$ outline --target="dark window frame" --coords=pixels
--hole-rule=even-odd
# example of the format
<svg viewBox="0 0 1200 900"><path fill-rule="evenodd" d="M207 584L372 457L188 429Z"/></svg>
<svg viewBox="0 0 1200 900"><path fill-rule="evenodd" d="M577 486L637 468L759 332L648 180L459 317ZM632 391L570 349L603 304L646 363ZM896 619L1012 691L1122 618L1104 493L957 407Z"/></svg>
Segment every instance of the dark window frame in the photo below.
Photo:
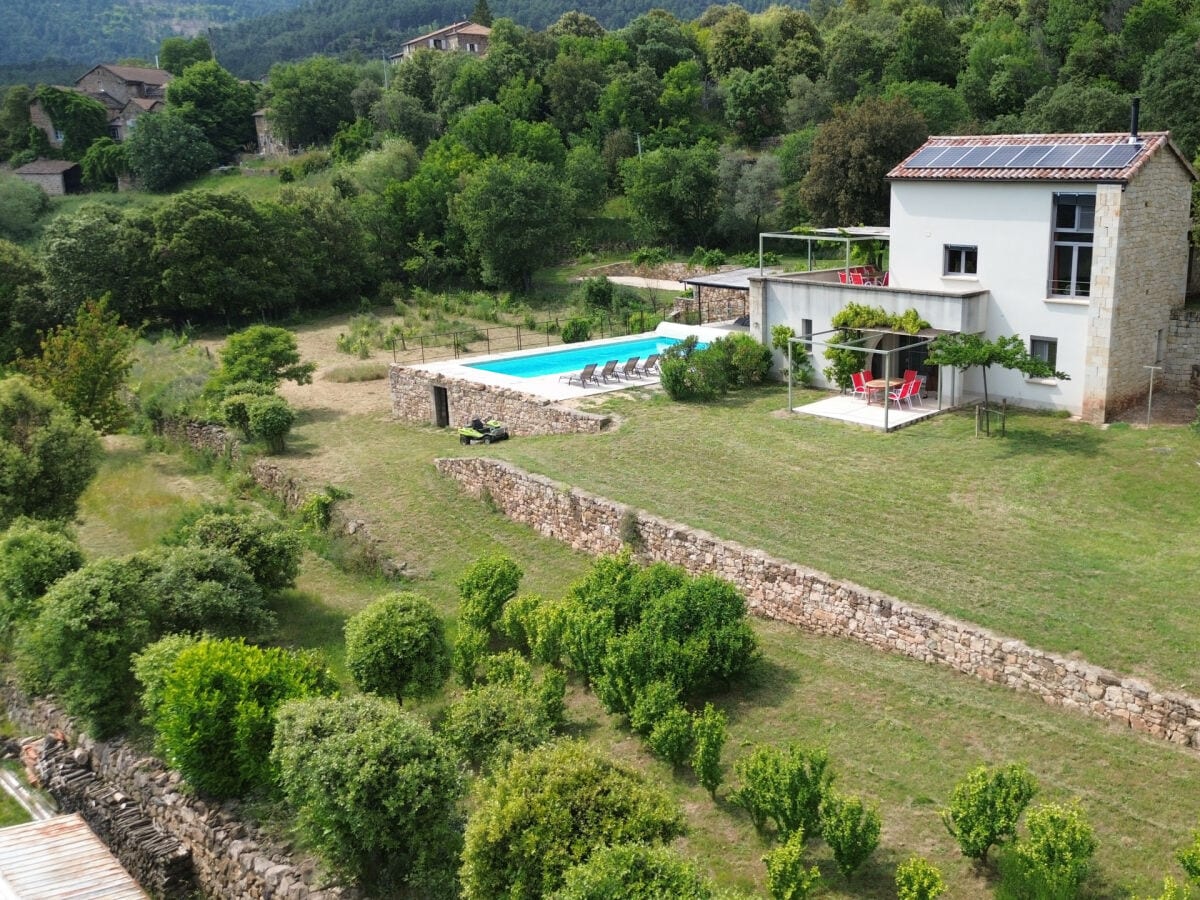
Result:
<svg viewBox="0 0 1200 900"><path fill-rule="evenodd" d="M974 245L945 244L944 248L943 263L943 276L973 277L978 275L978 247Z"/></svg>

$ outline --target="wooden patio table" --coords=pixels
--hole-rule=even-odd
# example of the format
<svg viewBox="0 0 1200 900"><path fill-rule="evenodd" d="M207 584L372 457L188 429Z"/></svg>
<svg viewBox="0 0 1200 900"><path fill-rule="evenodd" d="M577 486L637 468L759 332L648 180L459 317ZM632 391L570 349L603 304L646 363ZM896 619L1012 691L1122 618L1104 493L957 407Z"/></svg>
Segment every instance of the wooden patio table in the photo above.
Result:
<svg viewBox="0 0 1200 900"><path fill-rule="evenodd" d="M894 378L892 379L872 379L865 382L865 386L867 389L867 400L868 404L872 403L871 398L874 393L884 393L904 384L904 378Z"/></svg>

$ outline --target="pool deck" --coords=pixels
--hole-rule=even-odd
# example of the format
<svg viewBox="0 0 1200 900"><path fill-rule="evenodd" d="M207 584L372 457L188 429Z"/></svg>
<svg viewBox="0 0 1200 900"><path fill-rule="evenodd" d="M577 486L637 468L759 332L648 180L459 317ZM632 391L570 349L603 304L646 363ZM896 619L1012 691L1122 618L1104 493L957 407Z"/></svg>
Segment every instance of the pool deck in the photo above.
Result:
<svg viewBox="0 0 1200 900"><path fill-rule="evenodd" d="M475 368L473 364L495 360L541 355L547 352L545 348L534 349L479 356L458 360L409 366L417 370L529 394L551 401L568 401L635 387L653 386L659 383L657 375L630 378L618 377L597 385L579 386L577 379L569 384L567 380L568 374L579 374L576 368L567 373L528 377L518 377ZM663 323L653 332L587 342L587 346L595 347L598 357L604 356L604 347L641 338L667 337L681 338L694 334L701 340L710 340L729 335L729 328L678 325L674 323ZM625 358L619 361L624 366Z"/></svg>

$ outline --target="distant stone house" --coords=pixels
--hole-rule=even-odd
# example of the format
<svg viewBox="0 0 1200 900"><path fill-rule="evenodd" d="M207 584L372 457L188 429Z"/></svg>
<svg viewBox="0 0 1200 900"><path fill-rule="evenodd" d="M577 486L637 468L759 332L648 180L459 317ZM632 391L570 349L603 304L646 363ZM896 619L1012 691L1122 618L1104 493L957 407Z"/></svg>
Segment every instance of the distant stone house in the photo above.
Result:
<svg viewBox="0 0 1200 900"><path fill-rule="evenodd" d="M74 90L100 102L107 110L109 136L121 142L127 138L137 118L144 114L161 111L165 106L165 90L172 77L170 73L160 69L102 64L94 67L78 79L72 87L59 87L60 90ZM53 148L61 148L66 137L55 126L42 104L35 98L30 105L31 124L44 132Z"/></svg>
<svg viewBox="0 0 1200 900"><path fill-rule="evenodd" d="M15 175L42 188L49 195L56 196L80 191L82 187L82 173L80 164L67 160L38 159L15 170Z"/></svg>
<svg viewBox="0 0 1200 900"><path fill-rule="evenodd" d="M397 63L409 57L419 49L428 49L438 51L460 51L482 56L487 52L491 28L463 20L412 39L402 45L399 52L388 57L391 62Z"/></svg>

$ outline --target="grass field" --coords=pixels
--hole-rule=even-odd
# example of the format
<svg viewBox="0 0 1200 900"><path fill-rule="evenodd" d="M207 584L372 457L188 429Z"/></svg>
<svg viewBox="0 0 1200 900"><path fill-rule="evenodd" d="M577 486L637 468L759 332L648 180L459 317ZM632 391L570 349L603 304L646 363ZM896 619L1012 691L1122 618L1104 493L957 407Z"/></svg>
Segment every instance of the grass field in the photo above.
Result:
<svg viewBox="0 0 1200 900"><path fill-rule="evenodd" d="M719 701L730 715L730 740L724 757L732 780L732 762L755 743L803 740L829 747L844 790L865 795L880 806L885 825L882 848L850 885L844 884L820 842L811 848L835 897L890 897L893 865L914 852L927 856L946 872L953 897L972 898L987 890L987 881L962 859L936 815L955 780L974 765L1019 760L1028 763L1042 784L1044 800L1079 798L1100 836L1099 873L1089 889L1091 897L1125 897L1130 885L1147 892L1164 872L1175 870L1171 854L1200 818L1200 794L1192 788L1200 774L1199 757L1044 705L1040 701L904 659L882 655L850 642L816 638L778 624L755 623L766 659L749 684ZM554 596L586 569L589 560L512 523L483 505L462 499L452 485L435 477L427 460L444 448L445 433L386 424L391 443L407 449L411 464L390 468L387 478L369 482L350 472L338 482L356 487L355 502L369 509L401 557L420 565L422 575L406 586L430 597L449 616L456 610L454 580L463 566L484 552L509 552L527 572L523 588ZM105 468L84 497L81 535L91 553L131 552L151 545L193 503L224 498L222 482L194 471L182 457L140 450L131 438L110 439ZM722 884L763 891L761 857L767 848L741 813L722 799L715 805L691 779L655 761L588 693L575 686L570 697L571 729L666 784L687 812L691 830L680 846ZM387 587L380 582L343 573L318 557L306 553L298 586L280 599L281 643L325 649L344 683L340 632L347 617ZM437 698L420 709L435 715L442 702ZM351 418L349 434L359 434L364 423ZM311 460L302 448L293 462Z"/></svg>

